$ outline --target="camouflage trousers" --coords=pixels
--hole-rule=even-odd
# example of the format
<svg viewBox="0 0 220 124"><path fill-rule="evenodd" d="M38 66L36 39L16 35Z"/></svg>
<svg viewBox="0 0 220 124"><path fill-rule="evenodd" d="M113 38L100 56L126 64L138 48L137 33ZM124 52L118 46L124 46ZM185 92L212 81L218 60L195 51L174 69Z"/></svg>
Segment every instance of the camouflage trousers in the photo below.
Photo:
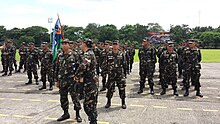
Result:
<svg viewBox="0 0 220 124"><path fill-rule="evenodd" d="M28 79L31 80L32 80L32 72L34 76L34 79L38 80L36 79L38 79L37 66L38 65L34 64L32 65L27 65L27 71Z"/></svg>
<svg viewBox="0 0 220 124"><path fill-rule="evenodd" d="M190 79L191 77L192 85L194 85L196 90L199 90L200 86L201 88L200 80L201 72L200 74L201 65L199 65L195 67L188 67L184 68L184 80L183 84L184 82L184 87L188 89L190 86Z"/></svg>
<svg viewBox="0 0 220 124"><path fill-rule="evenodd" d="M106 86L108 90L107 91L106 97L109 99L111 99L113 97L113 93L115 89L115 83L116 85L117 86L119 91L119 95L121 99L125 99L126 95L125 96L125 91L126 83L125 79L123 79L121 75L117 74L117 75L116 77L112 77L111 75L109 76L107 85Z"/></svg>
<svg viewBox="0 0 220 124"><path fill-rule="evenodd" d="M43 83L44 86L46 86L46 80L47 82L46 76L48 79L49 84L50 82L50 86L51 88L53 83L52 80L52 75L53 75L51 67L48 66L48 67L41 66L41 72L40 70L41 75L41 79Z"/></svg>
<svg viewBox="0 0 220 124"><path fill-rule="evenodd" d="M13 68L13 59L11 58L4 58L3 61L3 68L5 73L9 72L8 71L8 69L11 73L14 69Z"/></svg>
<svg viewBox="0 0 220 124"><path fill-rule="evenodd" d="M148 83L150 87L153 87L154 85L153 79L154 69L155 66L153 65L140 65L139 69L140 68L139 74L140 76L140 87L145 87L146 78L148 78Z"/></svg>
<svg viewBox="0 0 220 124"><path fill-rule="evenodd" d="M84 85L84 89L85 97L83 105L85 113L86 113L89 118L90 121L97 121L97 115L98 117L97 108L98 92L98 88L97 84L91 83L86 82Z"/></svg>
<svg viewBox="0 0 220 124"><path fill-rule="evenodd" d="M19 70L22 69L23 65L24 66L24 70L26 70L26 58L22 57L20 59L19 66Z"/></svg>
<svg viewBox="0 0 220 124"><path fill-rule="evenodd" d="M71 97L72 101L74 105L74 110L76 110L76 111L81 109L81 106L79 100L79 95L76 91L76 83L72 83L74 84L68 84L63 87L62 87L59 89L60 97L61 108L65 111L68 111L69 107L68 94L69 93ZM63 81L60 82L63 83Z"/></svg>

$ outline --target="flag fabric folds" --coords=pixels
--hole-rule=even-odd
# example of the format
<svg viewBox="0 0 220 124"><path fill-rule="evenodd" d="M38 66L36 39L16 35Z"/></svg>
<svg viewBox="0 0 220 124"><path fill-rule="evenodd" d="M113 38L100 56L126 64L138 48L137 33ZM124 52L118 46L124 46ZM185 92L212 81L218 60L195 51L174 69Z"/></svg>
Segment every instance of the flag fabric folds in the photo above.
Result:
<svg viewBox="0 0 220 124"><path fill-rule="evenodd" d="M56 60L57 56L58 50L61 49L61 45L62 41L64 38L63 32L62 30L62 26L58 15L58 18L55 24L53 32L52 49L53 58L53 62Z"/></svg>

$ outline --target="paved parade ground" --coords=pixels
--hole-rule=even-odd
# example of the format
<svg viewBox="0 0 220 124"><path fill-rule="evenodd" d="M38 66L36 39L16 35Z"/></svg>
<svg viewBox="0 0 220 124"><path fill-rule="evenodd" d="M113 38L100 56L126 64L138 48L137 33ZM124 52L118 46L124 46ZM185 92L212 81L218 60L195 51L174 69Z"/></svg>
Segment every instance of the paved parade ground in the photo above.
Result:
<svg viewBox="0 0 220 124"><path fill-rule="evenodd" d="M179 96L172 96L173 92L170 85L166 95L162 96L158 95L161 92L160 85L155 85L155 95L150 95L147 84L143 94L137 94L139 87L138 63L135 63L132 73L128 76L127 81L126 93L127 95L126 101L127 105L127 109L121 109L121 101L119 97L117 87L112 100L112 106L108 109L104 108L106 101L105 92L99 93L98 104L98 123L101 124L220 124L220 63L203 63L201 73L202 73L201 80L201 84L202 86L201 91L204 96L203 98L196 97L192 86L191 88L189 97L183 97L184 90L183 92L180 85L181 79L178 79L178 88ZM49 85L47 90L39 91L38 89L42 84L40 81L40 85L24 85L28 81L26 73L17 73L10 76L0 77L0 124L56 124L60 123L56 121L57 118L61 116L63 112L60 106L58 90L56 87L53 91L49 91ZM72 101L69 108L69 111L72 118L61 123L67 124L72 123L78 123L74 120L75 116L75 112L73 108ZM83 109L80 111L83 120L82 124L88 124L88 119ZM156 71L154 80L156 84L158 83L158 68Z"/></svg>

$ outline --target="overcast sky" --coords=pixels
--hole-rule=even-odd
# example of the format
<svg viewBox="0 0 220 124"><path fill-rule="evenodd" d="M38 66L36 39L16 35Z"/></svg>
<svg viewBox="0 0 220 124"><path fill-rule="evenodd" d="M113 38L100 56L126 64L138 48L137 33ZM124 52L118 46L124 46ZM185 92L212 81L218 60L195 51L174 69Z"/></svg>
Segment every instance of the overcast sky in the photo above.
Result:
<svg viewBox="0 0 220 124"><path fill-rule="evenodd" d="M4 25L8 29L15 27L21 28L25 28L30 26L37 25L45 27L49 29L48 18L52 16L53 20L52 27L57 19L57 13L59 13L62 24L72 26L80 26L85 27L89 23L97 23L101 25L110 24L114 24L119 28L127 24L135 24L137 23L145 25L152 22L154 23L158 23L166 30L168 30L171 24L175 25L180 24L187 24L191 27L199 26L209 26L218 27L220 24L220 6L219 8L220 2L219 0L0 0L0 25Z"/></svg>

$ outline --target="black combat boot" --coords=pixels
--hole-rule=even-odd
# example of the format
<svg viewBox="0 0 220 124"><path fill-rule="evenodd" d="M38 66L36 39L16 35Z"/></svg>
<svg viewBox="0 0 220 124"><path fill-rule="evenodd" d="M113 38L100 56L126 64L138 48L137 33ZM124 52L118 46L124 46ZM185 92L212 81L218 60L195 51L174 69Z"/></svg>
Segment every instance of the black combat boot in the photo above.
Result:
<svg viewBox="0 0 220 124"><path fill-rule="evenodd" d="M153 95L154 95L154 91L153 86L150 86L150 94Z"/></svg>
<svg viewBox="0 0 220 124"><path fill-rule="evenodd" d="M46 89L46 85L44 84L47 84L43 82L43 86L40 88L38 89L41 90Z"/></svg>
<svg viewBox="0 0 220 124"><path fill-rule="evenodd" d="M52 91L53 89L53 84L54 83L50 82L50 86L49 90Z"/></svg>
<svg viewBox="0 0 220 124"><path fill-rule="evenodd" d="M6 72L1 76L6 76L7 74L7 72Z"/></svg>
<svg viewBox="0 0 220 124"><path fill-rule="evenodd" d="M142 84L140 81L140 88L137 93L139 94L143 93L143 89L145 84Z"/></svg>
<svg viewBox="0 0 220 124"><path fill-rule="evenodd" d="M178 96L178 94L176 88L175 88L173 92L173 95Z"/></svg>
<svg viewBox="0 0 220 124"><path fill-rule="evenodd" d="M103 86L100 90L100 92L105 91L107 89Z"/></svg>
<svg viewBox="0 0 220 124"><path fill-rule="evenodd" d="M125 99L122 99L122 107L121 105L122 109L126 109Z"/></svg>
<svg viewBox="0 0 220 124"><path fill-rule="evenodd" d="M2 70L0 73L4 73L6 71Z"/></svg>
<svg viewBox="0 0 220 124"><path fill-rule="evenodd" d="M82 118L80 117L79 110L76 110L76 118L77 122L82 122Z"/></svg>
<svg viewBox="0 0 220 124"><path fill-rule="evenodd" d="M32 84L32 80L30 78L29 81L26 83L24 84L27 85Z"/></svg>
<svg viewBox="0 0 220 124"><path fill-rule="evenodd" d="M38 79L36 79L36 85L39 85Z"/></svg>
<svg viewBox="0 0 220 124"><path fill-rule="evenodd" d="M90 121L90 124L97 124L97 121Z"/></svg>
<svg viewBox="0 0 220 124"><path fill-rule="evenodd" d="M184 94L184 98L185 97L189 95L189 89L187 87L186 90Z"/></svg>
<svg viewBox="0 0 220 124"><path fill-rule="evenodd" d="M203 97L203 96L200 91L200 90L199 88L196 92L196 96Z"/></svg>
<svg viewBox="0 0 220 124"><path fill-rule="evenodd" d="M159 94L162 95L166 94L166 88L163 88L162 92Z"/></svg>
<svg viewBox="0 0 220 124"><path fill-rule="evenodd" d="M27 72L26 71L26 69L24 69L23 73Z"/></svg>
<svg viewBox="0 0 220 124"><path fill-rule="evenodd" d="M12 74L12 71L10 71L8 75L9 76L13 75Z"/></svg>
<svg viewBox="0 0 220 124"><path fill-rule="evenodd" d="M68 112L69 111L64 111L64 114L56 120L58 121L62 121L70 118L70 116Z"/></svg>
<svg viewBox="0 0 220 124"><path fill-rule="evenodd" d="M111 105L111 99L108 99L107 101L107 105L106 103L105 108L109 108Z"/></svg>

